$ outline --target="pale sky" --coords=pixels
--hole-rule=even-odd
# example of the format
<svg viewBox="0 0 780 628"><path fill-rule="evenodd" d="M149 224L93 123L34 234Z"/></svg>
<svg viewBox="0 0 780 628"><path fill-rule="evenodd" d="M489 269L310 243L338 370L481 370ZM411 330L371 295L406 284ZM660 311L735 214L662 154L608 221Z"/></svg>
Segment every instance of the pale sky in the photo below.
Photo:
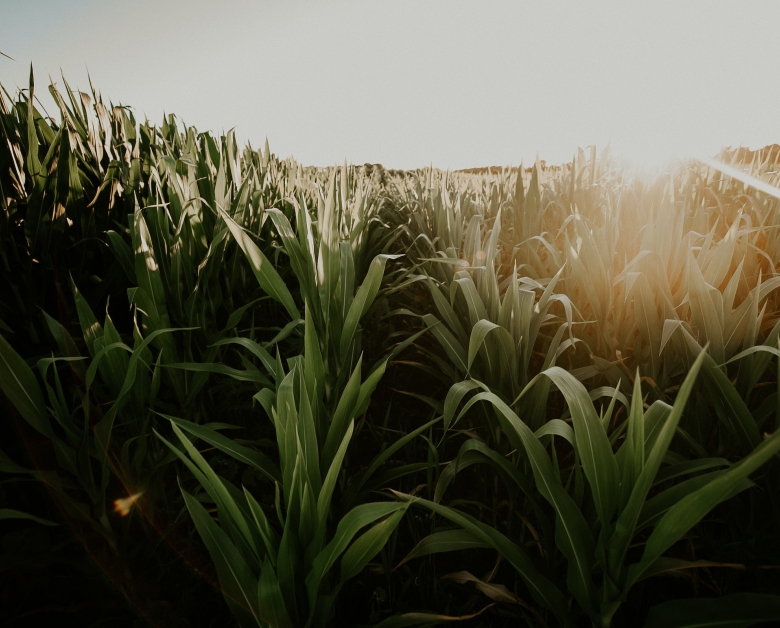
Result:
<svg viewBox="0 0 780 628"><path fill-rule="evenodd" d="M239 139L260 147L267 135L273 152L312 165L379 163L391 168L417 168L428 164L448 168L529 163L536 155L552 164L570 160L577 147L611 145L612 152L651 165L674 156L714 155L723 145L759 147L780 141L780 1L562 2L399 0L372 1L112 0L0 0L0 49L16 61L0 56L0 82L10 91L27 86L30 62L35 66L36 92L43 98L49 75L61 85L60 70L72 87L88 91L87 69L105 100L132 106L138 116L159 123L164 112L173 113L200 130L226 131L234 126Z"/></svg>

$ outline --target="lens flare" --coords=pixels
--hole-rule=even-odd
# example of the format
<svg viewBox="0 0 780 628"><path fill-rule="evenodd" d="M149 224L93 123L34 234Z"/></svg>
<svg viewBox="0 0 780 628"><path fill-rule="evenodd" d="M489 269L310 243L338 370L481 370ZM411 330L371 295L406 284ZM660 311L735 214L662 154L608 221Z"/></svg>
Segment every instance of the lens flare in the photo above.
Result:
<svg viewBox="0 0 780 628"><path fill-rule="evenodd" d="M780 188L774 186L753 176L748 173L736 168L709 158L700 157L699 160L706 165L740 181L745 184L757 190L774 197L780 199Z"/></svg>
<svg viewBox="0 0 780 628"><path fill-rule="evenodd" d="M124 498L121 498L114 501L114 509L120 516L127 516L130 512L132 507L143 494L143 491Z"/></svg>

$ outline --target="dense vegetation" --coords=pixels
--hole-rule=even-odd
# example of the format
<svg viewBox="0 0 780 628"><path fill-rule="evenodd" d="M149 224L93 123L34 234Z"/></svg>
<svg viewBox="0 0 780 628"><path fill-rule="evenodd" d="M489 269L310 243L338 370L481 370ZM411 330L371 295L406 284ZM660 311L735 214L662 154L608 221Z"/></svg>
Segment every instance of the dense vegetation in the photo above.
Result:
<svg viewBox="0 0 780 628"><path fill-rule="evenodd" d="M0 518L3 526L0 586L4 626L67 619L80 625L228 626L427 625L458 620L469 626L664 626L749 625L780 620L780 452L778 363L780 359L780 201L701 163L684 163L652 180L631 174L607 155L579 152L569 165L481 173L391 172L378 167L310 168L223 137L198 132L170 116L159 126L137 120L129 108L106 105L99 95L50 88L60 113L45 118L35 103L32 76L29 91L0 95L0 434ZM752 177L775 187L780 181L778 154L765 153L746 164Z"/></svg>

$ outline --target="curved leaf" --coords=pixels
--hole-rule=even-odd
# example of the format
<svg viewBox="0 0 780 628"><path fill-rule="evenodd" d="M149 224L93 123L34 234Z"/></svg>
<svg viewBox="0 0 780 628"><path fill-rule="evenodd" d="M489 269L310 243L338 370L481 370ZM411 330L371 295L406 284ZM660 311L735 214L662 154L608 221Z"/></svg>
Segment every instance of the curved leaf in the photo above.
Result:
<svg viewBox="0 0 780 628"><path fill-rule="evenodd" d="M476 548L487 548L492 546L483 540L476 537L470 532L464 529L453 529L434 533L421 540L404 558L396 567L395 570L412 559L437 553L455 551Z"/></svg>
<svg viewBox="0 0 780 628"><path fill-rule="evenodd" d="M283 305L293 320L300 319L301 317L290 292L274 267L245 231L221 208L217 207L220 215L227 225L232 235L244 253L261 288L270 296Z"/></svg>

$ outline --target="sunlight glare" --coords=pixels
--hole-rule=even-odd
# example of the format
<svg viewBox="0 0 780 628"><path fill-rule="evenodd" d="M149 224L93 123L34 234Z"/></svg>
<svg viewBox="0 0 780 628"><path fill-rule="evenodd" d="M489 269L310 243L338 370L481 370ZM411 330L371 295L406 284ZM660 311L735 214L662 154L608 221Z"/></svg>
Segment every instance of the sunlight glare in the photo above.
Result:
<svg viewBox="0 0 780 628"><path fill-rule="evenodd" d="M123 517L129 514L133 506L143 494L143 490L125 498L121 498L114 501L114 510Z"/></svg>

